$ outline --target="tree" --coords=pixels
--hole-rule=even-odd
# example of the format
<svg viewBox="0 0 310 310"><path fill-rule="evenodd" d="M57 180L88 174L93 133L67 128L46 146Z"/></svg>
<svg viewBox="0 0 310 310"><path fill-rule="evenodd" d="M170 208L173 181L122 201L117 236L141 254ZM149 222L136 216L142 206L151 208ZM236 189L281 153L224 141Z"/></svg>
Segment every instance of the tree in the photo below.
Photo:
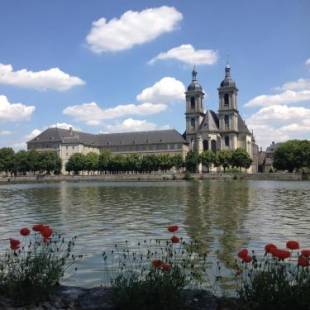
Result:
<svg viewBox="0 0 310 310"><path fill-rule="evenodd" d="M209 173L210 166L215 163L216 156L215 153L210 150L206 150L208 151L203 151L199 156L199 161L206 167Z"/></svg>
<svg viewBox="0 0 310 310"><path fill-rule="evenodd" d="M232 152L231 163L233 167L241 168L248 168L251 166L252 160L246 150L239 148L238 148Z"/></svg>
<svg viewBox="0 0 310 310"><path fill-rule="evenodd" d="M159 156L158 154L159 168L159 169L163 171L167 171L171 169L173 167L173 163L172 158L169 154L160 154Z"/></svg>
<svg viewBox="0 0 310 310"><path fill-rule="evenodd" d="M141 170L141 156L140 156L137 154L130 154L126 156L125 161L126 171L132 171L136 172Z"/></svg>
<svg viewBox="0 0 310 310"><path fill-rule="evenodd" d="M26 172L30 171L29 158L27 151L23 150L16 152L14 159L14 169L15 173L18 172L23 174L24 176L26 173Z"/></svg>
<svg viewBox="0 0 310 310"><path fill-rule="evenodd" d="M111 152L109 151L104 151L100 153L98 160L98 168L101 172L104 171L108 171L109 163L109 162L111 158Z"/></svg>
<svg viewBox="0 0 310 310"><path fill-rule="evenodd" d="M7 173L8 175L8 173L13 171L14 161L15 152L14 151L12 148L8 148L6 147L0 149L0 171L3 171Z"/></svg>
<svg viewBox="0 0 310 310"><path fill-rule="evenodd" d="M191 172L195 172L197 171L197 167L199 162L199 156L197 152L193 151L189 151L186 156L185 162L185 166L187 170L187 171Z"/></svg>
<svg viewBox="0 0 310 310"><path fill-rule="evenodd" d="M87 170L89 174L90 171L94 172L98 170L99 157L98 154L97 154L93 152L89 152L91 153L86 154L84 159L85 169L86 170Z"/></svg>
<svg viewBox="0 0 310 310"><path fill-rule="evenodd" d="M70 172L73 171L75 175L76 174L77 174L85 169L85 157L84 155L79 153L76 153L71 156L66 164L65 170Z"/></svg>
<svg viewBox="0 0 310 310"><path fill-rule="evenodd" d="M61 169L61 160L56 152L57 151L45 151L43 152L39 152L38 161L39 159L39 169L41 172L45 172L48 174L52 173L50 172L59 173Z"/></svg>
<svg viewBox="0 0 310 310"><path fill-rule="evenodd" d="M290 140L278 146L278 148L275 151L273 157L273 165L275 169L282 170L287 170L292 173L294 170L298 170L304 167L310 167L310 141L306 140Z"/></svg>
<svg viewBox="0 0 310 310"><path fill-rule="evenodd" d="M215 164L216 166L220 166L223 167L224 171L225 172L228 167L231 166L232 156L232 151L230 150L221 150L216 153Z"/></svg>
<svg viewBox="0 0 310 310"><path fill-rule="evenodd" d="M184 166L184 162L183 158L181 154L177 154L172 157L173 166L178 170Z"/></svg>

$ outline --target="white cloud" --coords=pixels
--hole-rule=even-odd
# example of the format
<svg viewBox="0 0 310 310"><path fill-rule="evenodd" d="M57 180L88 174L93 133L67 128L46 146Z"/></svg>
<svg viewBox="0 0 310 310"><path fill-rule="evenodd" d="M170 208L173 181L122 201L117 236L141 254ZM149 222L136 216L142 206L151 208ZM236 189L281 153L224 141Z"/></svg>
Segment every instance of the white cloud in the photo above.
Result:
<svg viewBox="0 0 310 310"><path fill-rule="evenodd" d="M32 133L27 134L25 137L26 141L29 141L38 136L43 130L37 129L35 129L30 132Z"/></svg>
<svg viewBox="0 0 310 310"><path fill-rule="evenodd" d="M93 23L89 34L87 35L86 40L90 48L93 52L98 53L113 51L118 51L132 48L134 46L153 40L162 34L173 31L177 26L183 17L181 13L177 11L174 7L162 6L163 7L146 9L140 12L128 10L119 18L114 18L109 21L105 18L101 18L94 22Z"/></svg>
<svg viewBox="0 0 310 310"><path fill-rule="evenodd" d="M191 44L184 44L177 47L171 49L166 52L162 52L148 62L152 64L158 60L163 60L172 59L180 61L187 64L194 65L211 65L216 63L218 59L218 55L217 51L208 49L199 49L195 50Z"/></svg>
<svg viewBox="0 0 310 310"><path fill-rule="evenodd" d="M53 68L46 70L36 72L25 69L14 71L12 65L8 64L0 64L0 84L12 85L15 86L39 90L51 90L64 91L69 89L75 86L83 85L86 83L79 78L68 74L62 71L58 68Z"/></svg>
<svg viewBox="0 0 310 310"><path fill-rule="evenodd" d="M172 77L165 77L160 80L150 87L144 89L141 93L137 95L137 100L141 102L150 102L158 104L160 103L164 104L168 104L172 102L179 101L184 101L185 86L182 82Z"/></svg>
<svg viewBox="0 0 310 310"><path fill-rule="evenodd" d="M0 95L0 121L17 121L26 120L30 119L31 115L35 111L35 107L33 106L27 106L21 103L10 103L5 95Z"/></svg>
<svg viewBox="0 0 310 310"><path fill-rule="evenodd" d="M297 103L310 100L310 79L303 79L301 78L295 81L290 81L285 83L281 86L274 89L281 92L277 94L266 95L262 95L255 97L246 103L244 107L254 107L276 105Z"/></svg>
<svg viewBox="0 0 310 310"><path fill-rule="evenodd" d="M56 123L48 126L49 128L53 128L55 127L63 129L65 129L69 130L71 127L73 130L80 131L80 129L76 127L71 124L65 123L67 122L63 122L61 123Z"/></svg>
<svg viewBox="0 0 310 310"><path fill-rule="evenodd" d="M305 62L306 67L307 66L310 66L310 58L308 58Z"/></svg>
<svg viewBox="0 0 310 310"><path fill-rule="evenodd" d="M275 105L262 108L247 119L248 127L254 130L254 134L259 145L265 147L269 145L273 140L278 142L296 138L303 139L310 139L310 109L302 107L290 107L286 105Z"/></svg>
<svg viewBox="0 0 310 310"><path fill-rule="evenodd" d="M162 126L158 126L158 125L151 122L149 122L145 120L138 120L130 118L123 120L123 122L114 124L107 125L106 124L104 133L115 132L121 132L142 131L146 131L162 129L168 129L169 127L168 125Z"/></svg>
<svg viewBox="0 0 310 310"><path fill-rule="evenodd" d="M131 115L149 115L159 113L166 110L167 106L163 104L144 103L136 105L136 104L119 105L115 107L111 108L104 109L99 106L94 102L74 106L70 106L64 109L63 114L71 116L80 121L84 122L89 125L95 126L100 124L104 120L110 119L114 119L124 117Z"/></svg>
<svg viewBox="0 0 310 310"><path fill-rule="evenodd" d="M11 134L13 132L6 130L0 130L0 136L6 136Z"/></svg>

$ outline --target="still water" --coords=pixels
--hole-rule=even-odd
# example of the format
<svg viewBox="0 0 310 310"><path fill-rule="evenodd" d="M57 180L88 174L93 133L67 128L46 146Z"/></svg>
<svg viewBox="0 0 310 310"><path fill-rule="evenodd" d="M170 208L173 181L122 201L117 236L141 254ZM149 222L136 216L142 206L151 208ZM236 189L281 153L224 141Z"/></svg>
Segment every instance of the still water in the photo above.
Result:
<svg viewBox="0 0 310 310"><path fill-rule="evenodd" d="M310 247L310 182L240 181L211 180L192 182L129 182L106 183L100 182L20 184L4 185L0 186L0 250L7 247L9 237L18 237L18 230L24 226L29 226L35 223L48 223L56 230L62 232L67 236L77 235L76 254L85 254L84 258L78 265L78 271L67 275L64 284L78 285L87 287L102 284L103 270L102 251L116 242L128 240L129 242L149 238L169 237L166 227L170 224L177 224L181 227L180 235L197 239L203 243L204 250L212 261L221 261L225 264L234 260L235 254L241 247L248 247L261 253L265 243L274 242L280 246L288 239L298 239L303 246Z"/></svg>

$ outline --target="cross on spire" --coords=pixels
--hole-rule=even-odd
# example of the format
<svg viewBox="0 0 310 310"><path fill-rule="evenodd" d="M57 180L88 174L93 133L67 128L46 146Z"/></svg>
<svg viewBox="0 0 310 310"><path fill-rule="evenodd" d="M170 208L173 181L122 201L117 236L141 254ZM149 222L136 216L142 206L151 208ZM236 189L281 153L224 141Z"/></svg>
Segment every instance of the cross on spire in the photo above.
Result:
<svg viewBox="0 0 310 310"><path fill-rule="evenodd" d="M197 76L196 65L193 66L192 75L192 81L196 81L197 80Z"/></svg>

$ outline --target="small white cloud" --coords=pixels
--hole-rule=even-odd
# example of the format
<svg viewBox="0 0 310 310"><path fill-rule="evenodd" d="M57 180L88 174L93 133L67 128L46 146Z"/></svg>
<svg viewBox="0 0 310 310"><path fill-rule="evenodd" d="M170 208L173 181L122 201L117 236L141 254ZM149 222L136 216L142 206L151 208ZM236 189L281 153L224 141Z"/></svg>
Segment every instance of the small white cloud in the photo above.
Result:
<svg viewBox="0 0 310 310"><path fill-rule="evenodd" d="M277 94L267 95L262 95L255 97L247 102L244 107L249 107L268 106L273 105L288 104L297 103L310 100L310 79L303 79L301 78L295 81L290 81L285 83L281 86L276 88L276 90L281 92Z"/></svg>
<svg viewBox="0 0 310 310"><path fill-rule="evenodd" d="M14 86L32 89L41 90L51 90L64 91L69 89L75 86L83 85L86 83L79 78L68 74L62 71L58 68L52 68L48 70L38 71L36 72L25 69L14 71L12 65L8 64L0 64L0 84L12 85Z"/></svg>
<svg viewBox="0 0 310 310"><path fill-rule="evenodd" d="M12 132L7 130L0 130L0 136L6 136L12 134Z"/></svg>
<svg viewBox="0 0 310 310"><path fill-rule="evenodd" d="M32 133L27 134L25 137L26 141L29 141L38 136L43 130L37 129L35 129L30 132Z"/></svg>
<svg viewBox="0 0 310 310"><path fill-rule="evenodd" d="M158 104L168 104L172 102L180 101L184 101L185 86L182 82L172 77L165 77L160 80L150 87L144 89L141 93L137 95L137 100L141 102L150 102Z"/></svg>
<svg viewBox="0 0 310 310"><path fill-rule="evenodd" d="M165 52L160 53L149 61L149 64L153 64L155 62L159 60L167 60L171 59L180 61L187 64L194 65L212 65L216 63L218 59L218 55L217 51L209 49L199 49L195 50L191 44L184 44L177 47L171 49Z"/></svg>
<svg viewBox="0 0 310 310"><path fill-rule="evenodd" d="M249 128L253 128L257 143L261 146L266 147L273 141L279 142L297 138L302 139L309 139L310 135L310 109L302 107L290 107L286 105L275 105L273 106L269 106L262 108L258 111L250 116L246 121Z"/></svg>
<svg viewBox="0 0 310 310"><path fill-rule="evenodd" d="M5 95L0 95L0 121L17 121L26 120L30 119L31 115L35 111L35 107L33 106L27 106L21 103L10 103Z"/></svg>
<svg viewBox="0 0 310 310"><path fill-rule="evenodd" d="M63 123L58 123L47 126L50 128L58 127L57 128L65 129L69 130L71 127L73 130L80 131L80 129L76 127L71 124L65 123L67 122L61 122Z"/></svg>
<svg viewBox="0 0 310 310"><path fill-rule="evenodd" d="M144 103L140 104L135 104L119 105L115 107L111 108L104 109L99 106L94 102L74 106L70 106L64 109L63 113L70 116L74 117L76 120L84 122L89 125L94 126L99 125L104 120L111 119L115 119L132 115L149 115L159 113L166 110L167 106L163 104Z"/></svg>
<svg viewBox="0 0 310 310"><path fill-rule="evenodd" d="M305 62L306 67L307 66L310 66L310 58L308 58Z"/></svg>
<svg viewBox="0 0 310 310"><path fill-rule="evenodd" d="M142 44L153 40L162 34L173 31L177 26L183 17L181 13L177 11L174 7L162 6L163 7L146 9L139 12L130 10L125 12L120 18L114 18L109 21L105 18L101 18L94 22L93 23L89 34L87 35L86 40L91 50L96 53L100 53L112 51L119 51L129 49L136 45Z"/></svg>
<svg viewBox="0 0 310 310"><path fill-rule="evenodd" d="M157 124L143 120L138 120L130 118L129 118L122 121L124 122L113 124L107 125L106 124L104 133L117 132L122 132L143 131L147 131L163 129L169 129L169 125L162 126L158 126Z"/></svg>

